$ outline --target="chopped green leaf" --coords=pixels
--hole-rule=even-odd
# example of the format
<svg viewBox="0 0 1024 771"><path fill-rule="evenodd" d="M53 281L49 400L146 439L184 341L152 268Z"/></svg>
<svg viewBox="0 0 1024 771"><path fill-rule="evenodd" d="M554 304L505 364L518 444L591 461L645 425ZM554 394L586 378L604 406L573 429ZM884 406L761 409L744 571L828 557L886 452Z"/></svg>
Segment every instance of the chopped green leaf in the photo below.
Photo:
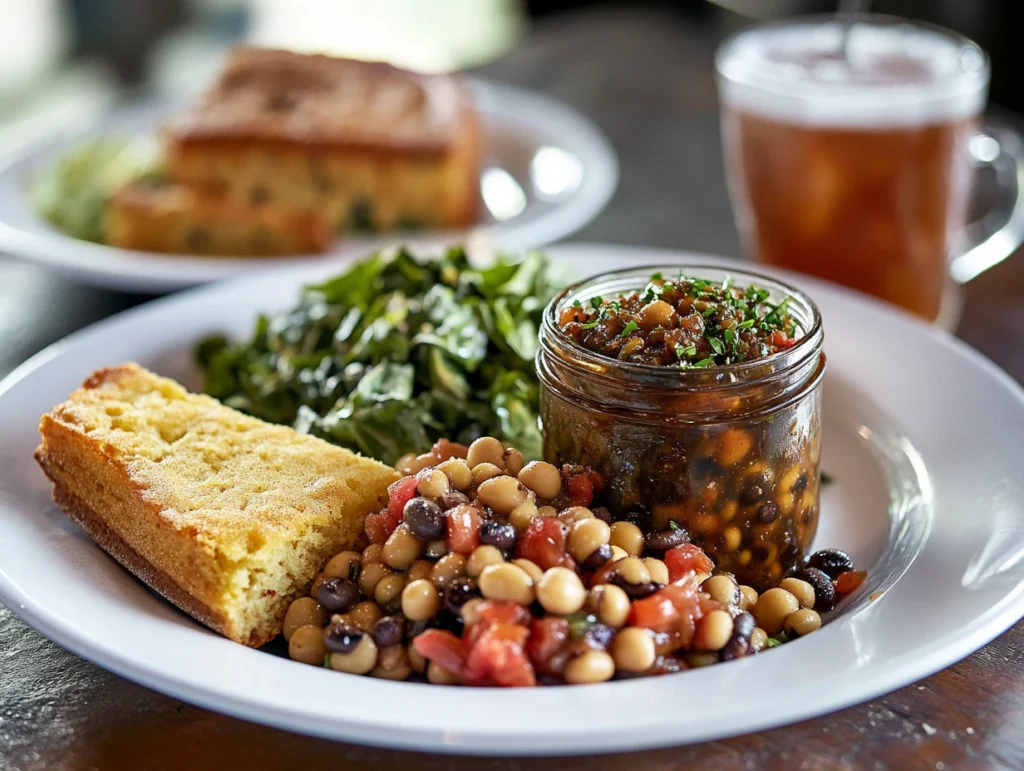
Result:
<svg viewBox="0 0 1024 771"><path fill-rule="evenodd" d="M720 355L724 353L725 349L724 343L719 339L715 337L708 337L708 342L710 346L715 353Z"/></svg>
<svg viewBox="0 0 1024 771"><path fill-rule="evenodd" d="M630 320L624 327L619 336L622 337L627 337L640 328L636 321Z"/></svg>
<svg viewBox="0 0 1024 771"><path fill-rule="evenodd" d="M773 648L782 645L782 641L775 638L768 637L765 644L767 648Z"/></svg>

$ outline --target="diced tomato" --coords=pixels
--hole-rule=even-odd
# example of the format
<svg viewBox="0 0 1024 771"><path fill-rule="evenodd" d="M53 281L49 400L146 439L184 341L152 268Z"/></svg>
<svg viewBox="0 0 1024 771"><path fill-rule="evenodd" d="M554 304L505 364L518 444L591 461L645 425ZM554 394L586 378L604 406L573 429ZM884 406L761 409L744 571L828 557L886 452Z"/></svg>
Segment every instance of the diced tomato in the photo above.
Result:
<svg viewBox="0 0 1024 771"><path fill-rule="evenodd" d="M380 511L369 514L366 519L364 525L365 532L371 544L383 544L390 536L397 527L401 519L401 514L397 517L387 508Z"/></svg>
<svg viewBox="0 0 1024 771"><path fill-rule="evenodd" d="M532 561L544 570L557 566L564 565L568 556L565 551L565 533L564 526L555 517L536 517L531 520L527 529L517 545L517 557L528 559Z"/></svg>
<svg viewBox="0 0 1024 771"><path fill-rule="evenodd" d="M593 484L588 475L571 475L567 481L567 489L572 505L579 506L588 506L592 503L594 490Z"/></svg>
<svg viewBox="0 0 1024 771"><path fill-rule="evenodd" d="M439 665L462 678L465 674L466 653L463 641L450 632L437 629L428 629L413 639L413 645L418 653L428 660L435 662Z"/></svg>
<svg viewBox="0 0 1024 771"><path fill-rule="evenodd" d="M452 458L466 459L468 454L468 446L441 438L433 446L432 453L438 458L439 462Z"/></svg>
<svg viewBox="0 0 1024 771"><path fill-rule="evenodd" d="M555 617L533 618L530 623L530 635L527 645L527 652L532 663L539 671L553 673L550 664L551 660L562 648L569 638L569 624L565 619Z"/></svg>
<svg viewBox="0 0 1024 771"><path fill-rule="evenodd" d="M676 609L679 615L676 627L680 635L680 643L683 648L688 650L692 642L697 622L703 617L704 609L703 603L708 602L702 597L693 574L689 573L679 581L666 586L658 592L670 601ZM714 609L708 604L708 609Z"/></svg>
<svg viewBox="0 0 1024 771"><path fill-rule="evenodd" d="M531 619L531 615L528 609L518 603L507 601L483 601L477 606L477 611L483 622L517 625L527 625Z"/></svg>
<svg viewBox="0 0 1024 771"><path fill-rule="evenodd" d="M669 571L670 581L675 582L689 574L698 573L710 573L714 567L714 564L701 548L693 544L683 544L669 550L665 555L664 560Z"/></svg>
<svg viewBox="0 0 1024 771"><path fill-rule="evenodd" d="M447 511L447 544L449 551L468 556L480 544L478 531L482 520L481 512L474 506L467 504L461 504Z"/></svg>
<svg viewBox="0 0 1024 771"><path fill-rule="evenodd" d="M630 625L643 627L656 631L667 631L675 627L681 615L670 598L659 591L645 598L633 602L630 609L629 620Z"/></svg>
<svg viewBox="0 0 1024 771"><path fill-rule="evenodd" d="M616 564L619 560L610 560L595 571L591 577L588 586L593 587L602 584L611 583L613 577L616 571Z"/></svg>
<svg viewBox="0 0 1024 771"><path fill-rule="evenodd" d="M784 332L780 330L776 330L769 336L768 341L770 345L777 349L787 349L791 347L796 343L796 339L790 337Z"/></svg>
<svg viewBox="0 0 1024 771"><path fill-rule="evenodd" d="M388 487L388 494L389 498L388 511L400 521L405 506L408 501L416 495L416 489L419 481L414 475L397 480Z"/></svg>
<svg viewBox="0 0 1024 771"><path fill-rule="evenodd" d="M535 673L527 657L524 646L529 636L529 630L523 625L494 623L487 626L469 651L465 667L467 683L477 685L494 685L514 687L531 686L536 685Z"/></svg>

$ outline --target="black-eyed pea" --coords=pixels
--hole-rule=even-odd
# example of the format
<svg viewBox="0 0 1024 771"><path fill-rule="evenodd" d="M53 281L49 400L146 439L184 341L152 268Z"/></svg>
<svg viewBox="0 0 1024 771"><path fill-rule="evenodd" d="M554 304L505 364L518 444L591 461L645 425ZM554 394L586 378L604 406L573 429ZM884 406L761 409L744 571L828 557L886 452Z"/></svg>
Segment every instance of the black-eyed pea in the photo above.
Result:
<svg viewBox="0 0 1024 771"><path fill-rule="evenodd" d="M362 553L361 560L362 564L381 561L381 553L383 549L383 544L371 544L364 549Z"/></svg>
<svg viewBox="0 0 1024 771"><path fill-rule="evenodd" d="M480 605L485 601L481 598L472 598L464 603L460 611L461 617L466 625L472 625L480 621L481 617L480 612Z"/></svg>
<svg viewBox="0 0 1024 771"><path fill-rule="evenodd" d="M381 552L382 561L390 567L397 570L405 570L413 564L423 551L424 542L414 535L407 524L402 523L394 531L385 543Z"/></svg>
<svg viewBox="0 0 1024 771"><path fill-rule="evenodd" d="M323 628L317 625L307 624L295 628L289 636L288 654L291 659L313 665L323 666L326 650L323 640Z"/></svg>
<svg viewBox="0 0 1024 771"><path fill-rule="evenodd" d="M493 437L480 437L469 446L466 459L469 466L474 469L482 463L490 463L501 469L504 463L503 459L505 448L499 440Z"/></svg>
<svg viewBox="0 0 1024 771"><path fill-rule="evenodd" d="M718 575L709 578L701 584L701 590L706 593L714 600L726 606L740 606L742 599L741 591L733 579L724 575Z"/></svg>
<svg viewBox="0 0 1024 771"><path fill-rule="evenodd" d="M758 624L769 636L773 636L782 631L784 620L791 613L799 609L799 603L796 597L784 589L776 587L766 591L760 595L752 612Z"/></svg>
<svg viewBox="0 0 1024 771"><path fill-rule="evenodd" d="M428 664L427 660L417 651L414 645L409 645L407 649L407 654L411 668L414 672L422 674L426 671Z"/></svg>
<svg viewBox="0 0 1024 771"><path fill-rule="evenodd" d="M699 650L712 651L718 651L725 647L732 635L734 623L729 613L724 610L716 609L704 616L697 625L692 645Z"/></svg>
<svg viewBox="0 0 1024 771"><path fill-rule="evenodd" d="M414 466L416 455L415 453L407 453L400 458L395 464L394 467L398 472L404 476L409 476L415 473Z"/></svg>
<svg viewBox="0 0 1024 771"><path fill-rule="evenodd" d="M505 450L503 454L503 463L506 473L513 476L518 476L521 471L524 467L525 459L519 450L510 447Z"/></svg>
<svg viewBox="0 0 1024 771"><path fill-rule="evenodd" d="M421 496L432 499L439 499L450 491L451 487L448 477L442 470L436 468L431 471L424 474L420 479L417 485L417 493Z"/></svg>
<svg viewBox="0 0 1024 771"><path fill-rule="evenodd" d="M427 579L420 579L411 582L404 587L401 594L401 609L406 618L412 621L426 621L435 616L439 610L441 604L439 592L435 586Z"/></svg>
<svg viewBox="0 0 1024 771"><path fill-rule="evenodd" d="M467 565L466 558L456 553L449 553L440 559L432 568L430 578L434 586L444 589L456 579L466 575Z"/></svg>
<svg viewBox="0 0 1024 771"><path fill-rule="evenodd" d="M655 645L652 633L648 629L640 627L628 627L620 630L613 639L609 651L613 658L617 671L632 672L644 672L653 665L656 655Z"/></svg>
<svg viewBox="0 0 1024 771"><path fill-rule="evenodd" d="M350 550L346 550L339 553L332 557L325 566L321 575L325 578L336 577L347 578L354 581L357 576L362 562L360 553Z"/></svg>
<svg viewBox="0 0 1024 771"><path fill-rule="evenodd" d="M783 626L783 631L785 631L787 638L792 640L806 635L818 630L821 626L821 619L819 614L814 610L807 608L803 608L789 614L785 619Z"/></svg>
<svg viewBox="0 0 1024 771"><path fill-rule="evenodd" d="M748 431L741 428L729 428L722 432L718 441L718 451L716 459L722 467L731 467L748 455L753 446L753 435Z"/></svg>
<svg viewBox="0 0 1024 771"><path fill-rule="evenodd" d="M539 511L534 500L528 499L515 508L509 515L509 523L515 528L518 533L522 533L528 528L530 523L535 517L539 516Z"/></svg>
<svg viewBox="0 0 1024 771"><path fill-rule="evenodd" d="M423 556L428 559L435 560L439 560L449 553L447 543L445 539L435 539L427 542L424 547Z"/></svg>
<svg viewBox="0 0 1024 771"><path fill-rule="evenodd" d="M537 601L549 613L556 615L568 615L579 611L583 606L587 597L587 592L581 580L575 571L564 567L552 567L545 571L534 587Z"/></svg>
<svg viewBox="0 0 1024 771"><path fill-rule="evenodd" d="M358 578L358 586L363 595L372 597L375 589L380 580L387 576L391 575L393 571L386 565L382 562L371 562L369 563L364 563Z"/></svg>
<svg viewBox="0 0 1024 771"><path fill-rule="evenodd" d="M523 558L518 558L510 561L525 571L535 583L540 579L544 571L535 563L530 560Z"/></svg>
<svg viewBox="0 0 1024 771"><path fill-rule="evenodd" d="M588 594L587 605L597 615L600 622L616 629L620 628L625 625L631 608L630 599L623 589L612 584L602 584L592 588Z"/></svg>
<svg viewBox="0 0 1024 771"><path fill-rule="evenodd" d="M386 679L399 681L407 679L413 671L409 659L406 646L399 644L379 649L377 664L370 672L370 676Z"/></svg>
<svg viewBox="0 0 1024 771"><path fill-rule="evenodd" d="M406 572L406 577L409 582L421 579L429 579L431 573L435 563L422 559L414 562Z"/></svg>
<svg viewBox="0 0 1024 771"><path fill-rule="evenodd" d="M486 481L497 477L503 474L502 468L490 463L482 463L472 468L472 481L474 485L480 485Z"/></svg>
<svg viewBox="0 0 1024 771"><path fill-rule="evenodd" d="M404 574L392 574L381 579L377 584L374 590L374 599L380 605L384 606L393 604L399 602L406 583Z"/></svg>
<svg viewBox="0 0 1024 771"><path fill-rule="evenodd" d="M349 621L361 629L369 631L374 625L383 615L383 613L379 605L373 601L366 600L359 603L349 611L347 615Z"/></svg>
<svg viewBox="0 0 1024 771"><path fill-rule="evenodd" d="M610 526L605 522L594 517L591 512L591 517L578 520L572 524L568 539L569 552L578 563L582 563L601 546L609 542L611 531Z"/></svg>
<svg viewBox="0 0 1024 771"><path fill-rule="evenodd" d="M330 653L329 666L335 670L352 674L366 674L373 670L377 663L378 649L371 636L366 633L361 639L355 649L349 653Z"/></svg>
<svg viewBox="0 0 1024 771"><path fill-rule="evenodd" d="M564 524L571 527L574 523L586 519L594 518L593 512L589 508L580 506L573 506L565 509L558 514L558 519Z"/></svg>
<svg viewBox="0 0 1024 771"><path fill-rule="evenodd" d="M411 464L411 473L415 474L424 469L434 466L439 459L431 453L424 453L417 456Z"/></svg>
<svg viewBox="0 0 1024 771"><path fill-rule="evenodd" d="M793 577L789 577L782 580L779 584L779 588L786 590L795 596L800 604L801 608L809 609L814 607L815 601L815 595L814 588L806 581Z"/></svg>
<svg viewBox="0 0 1024 771"><path fill-rule="evenodd" d="M630 556L637 556L643 551L644 539L642 531L635 524L625 521L617 521L611 525L609 542L612 547L618 546Z"/></svg>
<svg viewBox="0 0 1024 771"><path fill-rule="evenodd" d="M740 529L736 525L731 525L725 529L723 533L724 543L724 550L730 553L735 552L741 544L742 536Z"/></svg>
<svg viewBox="0 0 1024 771"><path fill-rule="evenodd" d="M504 562L504 557L499 549L494 546L485 544L477 547L470 555L466 563L466 573L473 578L477 578L488 565L495 565Z"/></svg>
<svg viewBox="0 0 1024 771"><path fill-rule="evenodd" d="M527 488L513 476L501 475L486 480L479 485L477 492L478 497L481 502L497 513L506 516L527 500L528 496Z"/></svg>
<svg viewBox="0 0 1024 771"><path fill-rule="evenodd" d="M300 627L310 625L321 628L326 624L327 616L325 609L312 597L300 597L291 603L287 611L283 622L282 631L286 640L290 641L293 632Z"/></svg>
<svg viewBox="0 0 1024 771"><path fill-rule="evenodd" d="M621 578L629 584L638 585L643 585L651 582L651 575L646 565L637 557L630 556L615 563L615 570Z"/></svg>
<svg viewBox="0 0 1024 771"><path fill-rule="evenodd" d="M544 517L546 518L557 517L558 513L554 507L549 505L545 505L538 508L538 516Z"/></svg>
<svg viewBox="0 0 1024 771"><path fill-rule="evenodd" d="M740 606L743 611L751 611L756 606L759 596L757 591L748 585L741 585L739 588L741 595L741 599Z"/></svg>
<svg viewBox="0 0 1024 771"><path fill-rule="evenodd" d="M557 468L552 464L542 461L534 461L525 465L518 474L519 480L542 500L552 500L560 493L562 485L561 476Z"/></svg>
<svg viewBox="0 0 1024 771"><path fill-rule="evenodd" d="M758 652L766 648L768 636L764 629L756 627L751 636L751 649Z"/></svg>
<svg viewBox="0 0 1024 771"><path fill-rule="evenodd" d="M608 561L615 562L630 556L625 550L620 547L616 545L610 545L610 548L612 555Z"/></svg>
<svg viewBox="0 0 1024 771"><path fill-rule="evenodd" d="M451 458L438 465L437 469L446 474L453 488L460 491L468 489L472 485L473 479L472 471L467 462L459 458Z"/></svg>
<svg viewBox="0 0 1024 771"><path fill-rule="evenodd" d="M511 563L502 563L485 566L478 579L478 586L483 597L489 600L506 601L513 602L528 606L535 600L535 593L533 581L523 569Z"/></svg>
<svg viewBox="0 0 1024 771"><path fill-rule="evenodd" d="M719 663L719 654L716 652L700 651L692 651L685 654L684 659L691 668L701 668Z"/></svg>
<svg viewBox="0 0 1024 771"><path fill-rule="evenodd" d="M660 559L652 557L647 557L642 560L643 564L647 567L653 582L667 585L670 581L670 575L667 565Z"/></svg>
<svg viewBox="0 0 1024 771"><path fill-rule="evenodd" d="M609 680L615 673L615 664L611 655L604 651L596 650L588 650L570 661L566 666L564 672L564 678L568 684L583 684L603 682Z"/></svg>
<svg viewBox="0 0 1024 771"><path fill-rule="evenodd" d="M462 683L459 677L434 661L428 662L426 670L428 682L439 685L458 685Z"/></svg>

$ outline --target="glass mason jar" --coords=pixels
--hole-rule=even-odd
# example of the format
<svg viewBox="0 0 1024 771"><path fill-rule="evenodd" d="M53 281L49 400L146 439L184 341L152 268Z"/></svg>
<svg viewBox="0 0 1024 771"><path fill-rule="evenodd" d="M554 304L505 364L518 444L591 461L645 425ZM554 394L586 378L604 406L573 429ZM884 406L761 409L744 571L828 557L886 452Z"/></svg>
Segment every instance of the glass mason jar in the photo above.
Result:
<svg viewBox="0 0 1024 771"><path fill-rule="evenodd" d="M714 559L719 569L734 573L739 582L761 589L775 584L783 573L799 561L815 535L819 515L821 406L821 385L825 364L820 313L806 294L768 277L740 270L695 265L634 268L600 275L567 288L548 305L543 318L537 362L545 457L554 464L576 463L590 466L604 478L603 501L618 519L628 518L647 528L683 527ZM793 347L758 360L714 367L686 369L624 362L584 349L559 329L559 313L577 300L585 305L593 297L615 297L643 290L653 272L676 275L680 270L685 277L721 282L731 277L737 286L757 285L770 291L770 303L790 297L789 310L803 335Z"/></svg>

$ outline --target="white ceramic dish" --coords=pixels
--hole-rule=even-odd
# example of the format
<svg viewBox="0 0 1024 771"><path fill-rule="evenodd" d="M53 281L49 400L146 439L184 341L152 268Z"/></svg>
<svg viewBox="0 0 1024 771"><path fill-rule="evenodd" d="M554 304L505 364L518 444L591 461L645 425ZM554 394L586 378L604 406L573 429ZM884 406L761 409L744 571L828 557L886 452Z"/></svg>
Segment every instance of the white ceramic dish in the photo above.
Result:
<svg viewBox="0 0 1024 771"><path fill-rule="evenodd" d="M82 241L62 233L34 213L27 191L33 175L76 142L92 136L153 136L162 119L182 106L169 103L148 103L112 112L95 125L39 144L30 150L0 160L0 252L50 266L87 283L130 291L162 292L280 267L301 267L341 262L396 241L433 245L479 236L504 249L518 250L539 246L564 238L587 224L605 207L618 181L617 159L611 145L597 127L573 109L540 95L474 79L468 81L483 123L482 216L478 226L464 232L436 231L349 238L337 241L329 253L272 258L202 257L133 251Z"/></svg>
<svg viewBox="0 0 1024 771"><path fill-rule="evenodd" d="M875 302L817 281L788 277L815 297L823 312L829 368L826 381L823 466L838 480L825 489L822 525L815 544L845 547L870 574L866 587L820 632L759 656L675 675L584 686L503 691L397 683L330 672L238 646L199 626L151 593L77 531L51 503L49 485L32 460L38 416L67 395L95 367L131 359L195 385L189 343L215 329L245 335L257 311L289 306L299 285L324 273L306 268L196 290L135 309L82 331L33 358L0 384L0 599L30 624L68 649L133 680L195 704L295 731L364 743L462 753L507 754L597 753L701 741L761 729L826 713L905 685L955 662L1001 633L1024 613L1024 474L1019 465L1024 427L1024 394L1006 375L960 342ZM584 274L632 264L708 260L694 255L626 247L572 245L551 250Z"/></svg>

